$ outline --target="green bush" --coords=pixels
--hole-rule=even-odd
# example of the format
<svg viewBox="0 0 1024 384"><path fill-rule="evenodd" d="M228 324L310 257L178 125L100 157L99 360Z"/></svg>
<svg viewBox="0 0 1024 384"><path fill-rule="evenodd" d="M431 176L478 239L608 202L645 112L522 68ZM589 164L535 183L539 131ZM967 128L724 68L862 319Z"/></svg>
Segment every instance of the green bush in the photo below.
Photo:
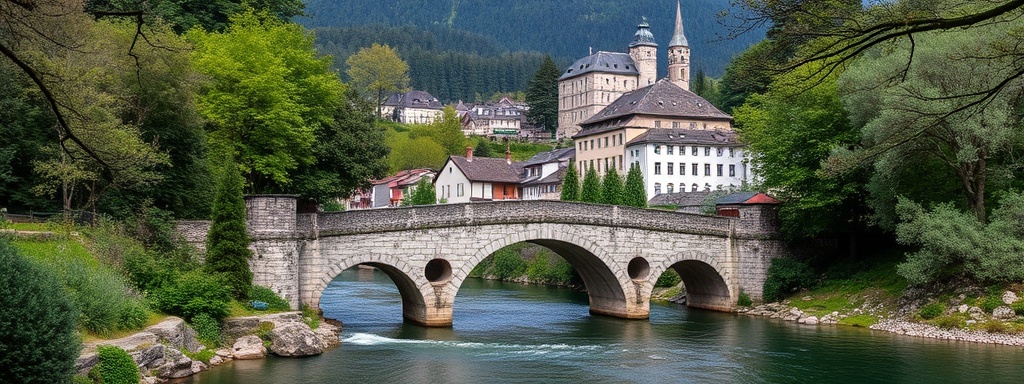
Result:
<svg viewBox="0 0 1024 384"><path fill-rule="evenodd" d="M946 308L942 303L934 302L924 306L920 309L918 313L920 317L926 320L934 319L943 314Z"/></svg>
<svg viewBox="0 0 1024 384"><path fill-rule="evenodd" d="M210 275L200 270L195 270L182 275L172 283L153 292L151 296L155 308L166 313L183 317L191 321L196 315L205 314L215 319L222 319L230 313L231 292L218 275Z"/></svg>
<svg viewBox="0 0 1024 384"><path fill-rule="evenodd" d="M204 344L211 347L216 347L220 346L220 326L219 322L208 314L204 313L200 313L192 318L190 322L193 329L196 331L198 340Z"/></svg>
<svg viewBox="0 0 1024 384"><path fill-rule="evenodd" d="M753 306L753 302L749 294L742 289L741 288L737 302L737 306L748 307Z"/></svg>
<svg viewBox="0 0 1024 384"><path fill-rule="evenodd" d="M772 260L768 271L768 275L763 285L763 297L766 302L772 302L782 300L786 294L797 290L801 288L809 288L813 286L815 279L813 270L805 263L801 261L789 258L777 258Z"/></svg>
<svg viewBox="0 0 1024 384"><path fill-rule="evenodd" d="M304 304L301 307L301 311L303 316L303 320L305 324L314 330L319 327L320 317L320 312L316 309Z"/></svg>
<svg viewBox="0 0 1024 384"><path fill-rule="evenodd" d="M500 280L511 280L524 275L528 267L525 261L521 257L519 253L519 248L515 247L507 247L499 250L493 255L494 259L492 274Z"/></svg>
<svg viewBox="0 0 1024 384"><path fill-rule="evenodd" d="M1024 316L1024 300L1021 300L1011 305L1011 307L1018 316Z"/></svg>
<svg viewBox="0 0 1024 384"><path fill-rule="evenodd" d="M681 282L681 278L678 274L674 269L669 268L661 274L655 284L655 287L673 287L677 285Z"/></svg>
<svg viewBox="0 0 1024 384"><path fill-rule="evenodd" d="M54 258L42 261L40 265L56 274L71 296L79 312L79 325L88 331L101 335L106 335L116 330L133 329L140 327L145 323L147 314L145 305L120 274L101 265L96 265L81 258Z"/></svg>
<svg viewBox="0 0 1024 384"><path fill-rule="evenodd" d="M979 305L979 307L987 313L991 313L994 309L1005 304L1002 301L1001 297L998 293L994 294L991 293L983 299Z"/></svg>
<svg viewBox="0 0 1024 384"><path fill-rule="evenodd" d="M18 254L7 238L0 235L0 322L3 326L3 335L0 339L0 381L19 383L56 383L70 381L74 371L74 363L80 352L80 342L76 328L77 312L71 299L62 288L57 277Z"/></svg>
<svg viewBox="0 0 1024 384"><path fill-rule="evenodd" d="M95 376L94 379L99 378L98 382L105 384L138 384L140 377L138 368L133 360L128 353L119 347L113 346L99 345L97 349L98 364L93 368L94 375L91 371L90 376Z"/></svg>
<svg viewBox="0 0 1024 384"><path fill-rule="evenodd" d="M253 285L248 292L248 299L251 301L261 301L268 304L267 309L273 311L287 311L291 309L290 304L279 296L269 288L257 285Z"/></svg>
<svg viewBox="0 0 1024 384"><path fill-rule="evenodd" d="M937 326L944 329L948 329L959 328L963 327L963 323L959 317L955 316L940 316L933 320L932 323Z"/></svg>

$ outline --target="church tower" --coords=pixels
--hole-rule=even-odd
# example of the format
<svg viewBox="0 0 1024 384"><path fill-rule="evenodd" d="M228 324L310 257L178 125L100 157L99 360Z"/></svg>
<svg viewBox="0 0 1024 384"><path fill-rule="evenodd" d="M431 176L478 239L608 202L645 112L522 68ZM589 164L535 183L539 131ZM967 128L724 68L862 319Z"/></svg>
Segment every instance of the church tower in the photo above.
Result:
<svg viewBox="0 0 1024 384"><path fill-rule="evenodd" d="M668 62L669 80L673 83L686 90L690 90L690 49L686 38L684 34L679 0L677 0L677 10L674 34L669 44L668 53Z"/></svg>
<svg viewBox="0 0 1024 384"><path fill-rule="evenodd" d="M657 81L657 45L651 32L645 16L639 25L635 34L632 42L629 46L629 54L633 60L639 73L636 89L648 86Z"/></svg>

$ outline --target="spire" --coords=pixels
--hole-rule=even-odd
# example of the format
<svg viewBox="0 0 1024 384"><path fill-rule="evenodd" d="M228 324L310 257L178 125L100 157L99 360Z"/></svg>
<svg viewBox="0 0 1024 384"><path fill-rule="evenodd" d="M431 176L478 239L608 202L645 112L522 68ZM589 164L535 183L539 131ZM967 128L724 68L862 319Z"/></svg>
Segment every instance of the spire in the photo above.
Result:
<svg viewBox="0 0 1024 384"><path fill-rule="evenodd" d="M681 12L681 7L680 2L681 1L677 0L677 12L675 26L675 30L672 38L669 45L670 47L677 46L688 46L687 40L684 34Z"/></svg>

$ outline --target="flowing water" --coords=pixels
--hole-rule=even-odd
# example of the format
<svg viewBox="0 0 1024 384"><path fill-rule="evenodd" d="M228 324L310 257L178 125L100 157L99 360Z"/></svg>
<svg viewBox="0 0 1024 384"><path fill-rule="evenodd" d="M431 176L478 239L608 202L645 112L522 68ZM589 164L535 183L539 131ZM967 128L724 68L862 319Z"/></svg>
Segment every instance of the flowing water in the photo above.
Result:
<svg viewBox="0 0 1024 384"><path fill-rule="evenodd" d="M454 305L453 328L426 328L402 323L399 292L385 274L361 268L343 272L325 291L321 303L325 316L343 321L342 346L315 357L294 359L271 357L265 360L232 362L196 376L185 382L209 384L240 383L479 383L496 382L675 383L679 382L802 383L820 382L837 383L1024 383L1024 348L921 339L850 327L810 326L694 309L675 305L651 303L651 320L626 320L588 315L587 295L565 289L469 279L461 287Z"/></svg>

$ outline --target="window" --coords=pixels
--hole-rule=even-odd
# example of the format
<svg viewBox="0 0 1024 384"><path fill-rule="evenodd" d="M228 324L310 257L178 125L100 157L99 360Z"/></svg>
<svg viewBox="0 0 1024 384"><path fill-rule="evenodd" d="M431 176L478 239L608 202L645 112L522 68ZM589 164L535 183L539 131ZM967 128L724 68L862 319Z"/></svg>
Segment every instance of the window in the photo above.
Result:
<svg viewBox="0 0 1024 384"><path fill-rule="evenodd" d="M463 183L459 183L458 185L457 183L457 196L462 197L460 196L464 196L464 185Z"/></svg>
<svg viewBox="0 0 1024 384"><path fill-rule="evenodd" d="M679 166L679 175L686 175L685 164L686 163L680 163ZM681 189L683 188L681 185Z"/></svg>
<svg viewBox="0 0 1024 384"><path fill-rule="evenodd" d="M670 194L674 193L674 185L673 183L669 183L668 185L667 183L667 193Z"/></svg>
<svg viewBox="0 0 1024 384"><path fill-rule="evenodd" d="M661 128L661 121L655 121L654 123L654 127L657 128Z"/></svg>
<svg viewBox="0 0 1024 384"><path fill-rule="evenodd" d="M723 176L723 166L722 164L718 164L717 167L717 176Z"/></svg>
<svg viewBox="0 0 1024 384"><path fill-rule="evenodd" d="M697 163L693 163L692 166L692 172L691 172L693 176L698 176L699 174L698 169L698 165Z"/></svg>
<svg viewBox="0 0 1024 384"><path fill-rule="evenodd" d="M611 165L610 165L611 163L610 162L611 158L605 158L605 166L604 168L606 172L610 169Z"/></svg>
<svg viewBox="0 0 1024 384"><path fill-rule="evenodd" d="M583 142L579 143L579 150L582 151L583 149L583 143L581 143Z"/></svg>
<svg viewBox="0 0 1024 384"><path fill-rule="evenodd" d="M704 175L707 176L711 176L711 169L710 164L705 164L705 171Z"/></svg>
<svg viewBox="0 0 1024 384"><path fill-rule="evenodd" d="M618 157L618 169L621 171L623 168L623 157L624 156L620 155Z"/></svg>
<svg viewBox="0 0 1024 384"><path fill-rule="evenodd" d="M728 149L729 157L734 157L734 148L729 147L731 148Z"/></svg>
<svg viewBox="0 0 1024 384"><path fill-rule="evenodd" d="M667 147L666 154L669 155L673 155L674 153L674 146L670 145L668 146Z"/></svg>
<svg viewBox="0 0 1024 384"><path fill-rule="evenodd" d="M674 173L674 163L670 162L668 162L667 165L667 174L669 175L673 175Z"/></svg>
<svg viewBox="0 0 1024 384"><path fill-rule="evenodd" d="M599 137L597 140L597 148L601 148L602 146L601 140Z"/></svg>
<svg viewBox="0 0 1024 384"><path fill-rule="evenodd" d="M589 147L589 149L594 149L595 147L594 140L592 139L588 142L590 142Z"/></svg>
<svg viewBox="0 0 1024 384"><path fill-rule="evenodd" d="M679 129L680 127L680 123L678 122L673 122L672 124L672 128L675 129Z"/></svg>
<svg viewBox="0 0 1024 384"><path fill-rule="evenodd" d="M730 164L729 167L729 176L731 177L735 177L735 165Z"/></svg>
<svg viewBox="0 0 1024 384"><path fill-rule="evenodd" d="M711 148L712 147L705 147L704 154L706 156L710 156Z"/></svg>
<svg viewBox="0 0 1024 384"><path fill-rule="evenodd" d="M661 163L659 162L655 162L654 165L654 174L656 175L660 175L661 173Z"/></svg>
<svg viewBox="0 0 1024 384"><path fill-rule="evenodd" d="M698 154L698 148L697 146L693 146L692 148L691 146L691 152L692 156L697 156Z"/></svg>
<svg viewBox="0 0 1024 384"><path fill-rule="evenodd" d="M609 147L608 142L608 137L604 137L604 147Z"/></svg>
<svg viewBox="0 0 1024 384"><path fill-rule="evenodd" d="M697 123L695 122L691 122L690 124L690 128L693 129L697 128Z"/></svg>
<svg viewBox="0 0 1024 384"><path fill-rule="evenodd" d="M661 192L661 184L659 183L655 183L654 186L654 195L659 195Z"/></svg>
<svg viewBox="0 0 1024 384"><path fill-rule="evenodd" d="M720 157L723 155L723 148L719 147L717 149L717 156Z"/></svg>
<svg viewBox="0 0 1024 384"><path fill-rule="evenodd" d="M698 185L695 183L693 183L691 189L692 187L691 191L693 192L697 192L698 190Z"/></svg>
<svg viewBox="0 0 1024 384"><path fill-rule="evenodd" d="M589 167L592 168L594 167L594 161L592 158L589 162Z"/></svg>
<svg viewBox="0 0 1024 384"><path fill-rule="evenodd" d="M660 154L661 152L661 146L659 145L655 145L654 148L654 154Z"/></svg>
<svg viewBox="0 0 1024 384"><path fill-rule="evenodd" d="M624 144L623 138L623 134L621 133L619 134L619 138L618 140L620 145Z"/></svg>

